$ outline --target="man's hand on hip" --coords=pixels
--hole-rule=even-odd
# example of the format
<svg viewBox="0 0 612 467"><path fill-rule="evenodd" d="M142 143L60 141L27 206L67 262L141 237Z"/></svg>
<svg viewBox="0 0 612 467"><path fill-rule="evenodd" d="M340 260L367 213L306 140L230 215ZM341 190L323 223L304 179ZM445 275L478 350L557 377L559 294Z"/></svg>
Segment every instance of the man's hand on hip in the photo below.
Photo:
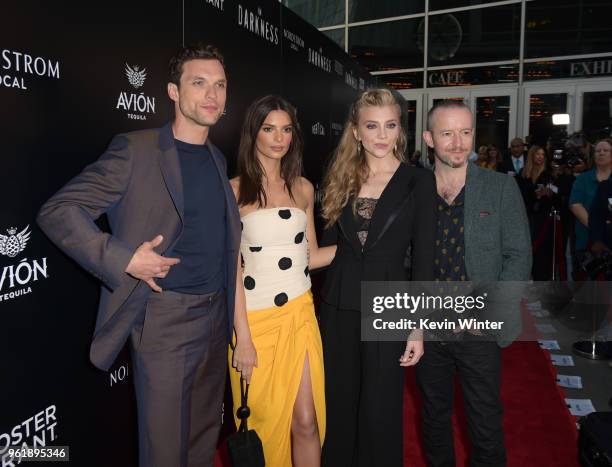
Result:
<svg viewBox="0 0 612 467"><path fill-rule="evenodd" d="M153 240L143 242L136 250L125 271L128 274L147 283L151 289L157 292L161 292L163 290L155 283L154 278L162 278L166 277L171 267L180 262L179 258L167 258L160 255L153 250L163 242L163 235L158 235Z"/></svg>

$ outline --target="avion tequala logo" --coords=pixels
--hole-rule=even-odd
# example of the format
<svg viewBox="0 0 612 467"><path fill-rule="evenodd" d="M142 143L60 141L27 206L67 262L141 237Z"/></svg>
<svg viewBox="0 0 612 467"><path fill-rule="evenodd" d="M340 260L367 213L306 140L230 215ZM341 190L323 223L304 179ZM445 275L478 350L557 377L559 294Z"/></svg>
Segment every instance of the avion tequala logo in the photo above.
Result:
<svg viewBox="0 0 612 467"><path fill-rule="evenodd" d="M2 267L0 274L0 302L5 302L32 292L32 283L48 277L47 262L47 257L39 259L29 260L27 257L22 259L17 263L12 264ZM0 234L0 255L15 258L25 251L31 232L28 225L22 231L15 227L11 227L5 230L8 235Z"/></svg>
<svg viewBox="0 0 612 467"><path fill-rule="evenodd" d="M155 97L146 96L143 92L136 93L123 91L119 95L117 100L116 109L125 110L127 118L135 120L147 120L147 115L151 114L155 114ZM146 72L146 68L142 68L138 65L130 65L125 63L125 73L129 83L135 90L140 89L144 84L147 76Z"/></svg>

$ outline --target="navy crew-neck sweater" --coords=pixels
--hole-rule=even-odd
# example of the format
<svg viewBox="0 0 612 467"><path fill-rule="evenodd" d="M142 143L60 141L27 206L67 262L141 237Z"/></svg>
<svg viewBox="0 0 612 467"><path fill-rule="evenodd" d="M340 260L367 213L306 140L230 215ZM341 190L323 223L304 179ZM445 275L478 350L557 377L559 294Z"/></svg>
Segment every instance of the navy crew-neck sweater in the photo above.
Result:
<svg viewBox="0 0 612 467"><path fill-rule="evenodd" d="M194 145L175 139L182 177L184 200L184 224L182 234L171 251L166 252L166 257L178 257L182 261L171 268L166 278L156 280L162 289L189 294L204 294L214 292L220 289L224 284L226 227L225 218L225 202L222 182L209 148L205 145Z"/></svg>

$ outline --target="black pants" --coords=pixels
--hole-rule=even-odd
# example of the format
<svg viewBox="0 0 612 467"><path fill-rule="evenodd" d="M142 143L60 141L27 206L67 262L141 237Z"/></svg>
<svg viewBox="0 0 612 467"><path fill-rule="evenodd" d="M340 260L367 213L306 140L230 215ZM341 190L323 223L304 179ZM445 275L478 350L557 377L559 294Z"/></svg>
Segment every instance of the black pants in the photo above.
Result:
<svg viewBox="0 0 612 467"><path fill-rule="evenodd" d="M532 276L535 281L547 281L552 279L552 274L553 270L552 266L553 256L557 250L553 251L554 243L556 240L553 234L553 227L552 220L547 213L539 213L531 216L530 221L530 227L532 234L532 247L541 234L543 237L537 248L533 253ZM556 226L560 229L560 223ZM565 254L565 249L563 249L563 254Z"/></svg>
<svg viewBox="0 0 612 467"><path fill-rule="evenodd" d="M403 449L402 437L404 370L399 364L399 359L405 348L405 343L360 342L360 312L351 310L340 310L322 302L321 315L321 330L323 345L325 372L325 387L327 414L327 426L322 455L322 466L329 467L402 467Z"/></svg>
<svg viewBox="0 0 612 467"><path fill-rule="evenodd" d="M453 408L454 390L454 374L458 374L465 406L469 434L472 444L470 465L474 467L489 466L506 466L506 456L503 437L503 409L500 398L501 354L496 342L471 341L467 340L452 342L425 342L425 353L416 367L416 373L423 400L423 434L424 446L429 467L456 467L451 417Z"/></svg>
<svg viewBox="0 0 612 467"><path fill-rule="evenodd" d="M227 314L224 294L189 295L166 291L160 294L152 293L148 301L144 322L135 328L132 334L132 356L138 413L139 443L139 466L144 467L212 467L221 424L223 398L227 368Z"/></svg>

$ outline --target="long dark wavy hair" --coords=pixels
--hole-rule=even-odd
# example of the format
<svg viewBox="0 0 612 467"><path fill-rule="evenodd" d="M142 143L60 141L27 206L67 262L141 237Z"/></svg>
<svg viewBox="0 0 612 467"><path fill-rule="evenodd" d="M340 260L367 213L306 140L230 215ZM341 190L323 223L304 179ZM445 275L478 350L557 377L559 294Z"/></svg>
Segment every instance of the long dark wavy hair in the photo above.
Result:
<svg viewBox="0 0 612 467"><path fill-rule="evenodd" d="M263 186L264 170L257 156L256 145L257 135L269 113L274 110L285 111L290 117L292 128L292 140L286 154L281 160L281 175L291 199L294 200L292 189L297 178L302 175L302 161L303 139L296 113L296 109L282 97L273 95L267 95L253 102L247 111L241 134L238 158L239 192L238 205L242 206L257 203L259 207L265 207L267 203L267 197Z"/></svg>

